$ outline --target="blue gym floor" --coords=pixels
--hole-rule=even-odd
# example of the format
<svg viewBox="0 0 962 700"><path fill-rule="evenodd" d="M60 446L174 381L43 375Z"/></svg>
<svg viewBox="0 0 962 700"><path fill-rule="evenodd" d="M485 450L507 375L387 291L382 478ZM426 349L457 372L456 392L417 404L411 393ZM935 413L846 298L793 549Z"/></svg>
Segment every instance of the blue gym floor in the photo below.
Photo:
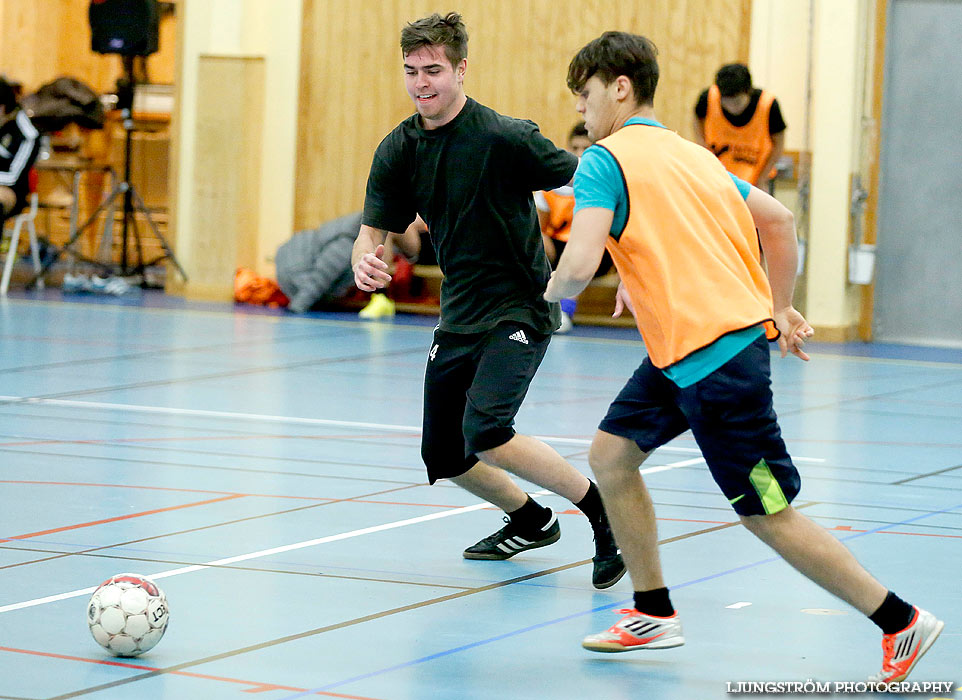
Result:
<svg viewBox="0 0 962 700"><path fill-rule="evenodd" d="M466 561L460 551L501 526L500 514L449 483L427 486L419 455L421 379L435 319L414 316L367 324L348 314L314 314L298 318L278 312L179 302L157 294L72 303L55 291L0 303L0 698L196 699L332 697L353 698L696 700L727 697L726 681L862 681L880 668L880 635L871 623L798 575L743 529L712 481L689 434L656 453L645 466L656 506L664 566L688 641L681 649L602 655L582 650L581 637L609 626L632 597L629 580L601 593L590 586L591 535L585 519L559 496L539 497L559 513L564 537L557 544L501 562ZM837 535L883 583L946 620L944 634L912 674L915 681L962 681L962 350L815 343L810 363L773 356L773 382L783 432L804 479L796 506ZM555 338L518 419L519 431L541 436L586 474L588 443L610 400L643 357L643 347L630 329L581 329ZM92 587L116 572L152 575L168 595L172 622L158 647L136 659L112 658L89 637L84 608Z"/></svg>

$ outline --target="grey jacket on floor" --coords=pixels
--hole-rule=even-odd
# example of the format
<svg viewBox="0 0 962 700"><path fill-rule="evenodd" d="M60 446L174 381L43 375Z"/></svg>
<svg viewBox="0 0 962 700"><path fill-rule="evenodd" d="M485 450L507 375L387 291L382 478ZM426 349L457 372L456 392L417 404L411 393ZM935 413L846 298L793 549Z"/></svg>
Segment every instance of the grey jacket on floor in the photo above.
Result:
<svg viewBox="0 0 962 700"><path fill-rule="evenodd" d="M290 301L289 309L296 313L303 313L322 300L343 296L353 284L353 273L350 262L352 249L361 225L361 211L325 223L315 229L298 232L278 249L275 259L278 285Z"/></svg>

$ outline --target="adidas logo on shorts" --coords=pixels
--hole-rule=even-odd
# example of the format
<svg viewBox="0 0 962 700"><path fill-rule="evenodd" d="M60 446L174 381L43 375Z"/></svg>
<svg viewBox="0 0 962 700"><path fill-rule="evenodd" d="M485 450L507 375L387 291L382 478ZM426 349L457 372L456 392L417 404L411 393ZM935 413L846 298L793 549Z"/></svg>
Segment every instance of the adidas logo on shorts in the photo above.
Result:
<svg viewBox="0 0 962 700"><path fill-rule="evenodd" d="M509 336L509 339L514 340L523 344L530 344L523 331L519 329L519 330Z"/></svg>

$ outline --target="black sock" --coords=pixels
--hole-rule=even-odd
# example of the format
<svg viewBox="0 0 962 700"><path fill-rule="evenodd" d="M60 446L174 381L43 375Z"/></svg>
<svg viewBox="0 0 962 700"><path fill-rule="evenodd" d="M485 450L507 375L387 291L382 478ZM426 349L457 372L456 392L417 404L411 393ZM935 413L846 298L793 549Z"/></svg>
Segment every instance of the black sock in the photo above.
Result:
<svg viewBox="0 0 962 700"><path fill-rule="evenodd" d="M664 587L647 591L634 591L635 609L644 614L660 617L670 617L675 611L670 600L668 589Z"/></svg>
<svg viewBox="0 0 962 700"><path fill-rule="evenodd" d="M600 521L604 514L604 509L599 490L597 486L594 482L589 480L589 487L584 497L579 501L573 504L586 515L590 521L595 522Z"/></svg>
<svg viewBox="0 0 962 700"><path fill-rule="evenodd" d="M541 528L545 526L549 521L551 517L551 510L538 504L529 495L526 502L521 508L508 513L510 520L521 533L535 535L540 533Z"/></svg>
<svg viewBox="0 0 962 700"><path fill-rule="evenodd" d="M890 590L881 606L868 618L874 623L886 634L894 634L906 628L911 621L915 613L914 607L900 598Z"/></svg>

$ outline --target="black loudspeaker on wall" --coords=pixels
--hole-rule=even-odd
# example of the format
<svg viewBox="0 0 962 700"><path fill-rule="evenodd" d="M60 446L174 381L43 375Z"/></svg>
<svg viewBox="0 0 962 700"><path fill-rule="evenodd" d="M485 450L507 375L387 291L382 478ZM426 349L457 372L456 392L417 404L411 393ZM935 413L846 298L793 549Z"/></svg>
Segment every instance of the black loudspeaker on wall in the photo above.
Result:
<svg viewBox="0 0 962 700"><path fill-rule="evenodd" d="M94 52L105 54L119 54L129 56L146 56L157 52L159 44L159 10L157 0L91 0L89 11L89 21L91 29L91 47Z"/></svg>

